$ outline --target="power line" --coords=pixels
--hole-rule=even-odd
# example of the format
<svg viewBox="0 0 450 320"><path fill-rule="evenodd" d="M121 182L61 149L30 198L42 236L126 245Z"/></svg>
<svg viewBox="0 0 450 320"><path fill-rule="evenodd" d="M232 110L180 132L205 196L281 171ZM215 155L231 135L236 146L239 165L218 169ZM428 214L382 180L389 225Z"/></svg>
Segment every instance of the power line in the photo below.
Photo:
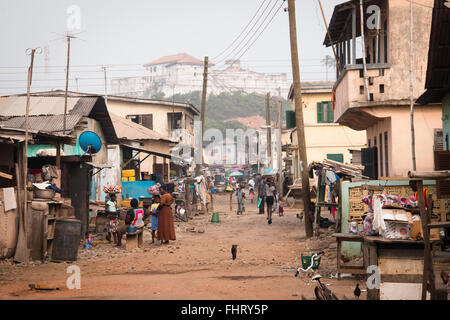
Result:
<svg viewBox="0 0 450 320"><path fill-rule="evenodd" d="M263 11L255 22L252 27L235 47L231 52L219 61L218 60L217 64L224 61L229 57L239 48L242 43L252 31L258 23L263 16L267 10L271 2L272 1L269 1ZM269 11L269 12L266 16L261 24L258 28L253 35L250 36L250 40L251 39L261 26L270 14L271 11ZM271 10L273 10L274 5L275 7L276 1L275 3ZM246 43L244 46L245 47Z"/></svg>
<svg viewBox="0 0 450 320"><path fill-rule="evenodd" d="M241 32L228 47L219 54L211 59L214 60L219 57L229 49L239 38L244 32L250 24L253 21L257 14L259 12L263 5L266 1L267 0L264 0L260 5L259 7L251 19L244 28Z"/></svg>

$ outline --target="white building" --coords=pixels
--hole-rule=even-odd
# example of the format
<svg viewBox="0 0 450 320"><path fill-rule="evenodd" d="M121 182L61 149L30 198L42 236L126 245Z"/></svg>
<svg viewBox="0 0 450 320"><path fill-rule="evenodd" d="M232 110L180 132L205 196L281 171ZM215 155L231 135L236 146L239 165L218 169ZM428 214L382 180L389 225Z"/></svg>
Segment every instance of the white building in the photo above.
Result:
<svg viewBox="0 0 450 320"><path fill-rule="evenodd" d="M181 53L175 55L163 57L148 63L144 65L147 76L111 79L112 94L117 95L130 96L148 98L157 93L162 92L168 97L178 93L181 94L202 90L203 76L203 61L195 58L185 53ZM219 70L213 70L213 64L209 64L208 93L216 94L238 90L243 90L250 93L253 92L264 94L270 92L274 95L279 95L279 90L281 90L281 96L286 96L289 90L289 85L286 73L278 74L265 74L243 69L241 68L239 60L230 60L226 62L226 68Z"/></svg>

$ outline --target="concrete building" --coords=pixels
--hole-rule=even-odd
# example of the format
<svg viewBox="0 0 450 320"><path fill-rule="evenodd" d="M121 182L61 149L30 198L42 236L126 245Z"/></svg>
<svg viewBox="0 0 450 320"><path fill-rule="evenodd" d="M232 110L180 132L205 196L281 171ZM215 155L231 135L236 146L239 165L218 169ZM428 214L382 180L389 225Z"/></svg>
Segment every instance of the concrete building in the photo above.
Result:
<svg viewBox="0 0 450 320"><path fill-rule="evenodd" d="M363 4L364 20L364 50L366 54L367 86L365 80L362 53L356 51L356 39L361 37L359 1L349 1L336 6L329 24L330 39L325 33L324 46L335 45L338 56L337 80L334 85L335 100L334 121L356 130L365 130L367 134L367 145L372 149L365 149L362 153L363 165L370 169L372 178L383 176L406 176L408 171L412 169L410 118L409 71L409 39L410 17L409 2L401 0L366 0ZM433 0L427 0L413 4L414 20L413 27L414 43L413 96L415 101L423 91L426 69ZM414 118L417 171L433 170L433 144L435 129L441 128L441 107L437 105L424 107L416 105ZM377 24L377 12L381 13Z"/></svg>
<svg viewBox="0 0 450 320"><path fill-rule="evenodd" d="M159 58L144 65L147 75L139 77L131 77L112 79L111 82L112 94L117 95L130 96L144 98L149 98L158 93L164 93L165 97L169 97L175 94L184 94L189 92L202 90L203 74L203 61L193 57L186 53L182 53ZM225 62L226 67L222 69L213 69L214 64L210 63L209 68L209 72L208 93L218 94L224 92L239 90L264 94L270 92L274 95L278 95L278 87L284 97L288 93L289 87L286 74L268 74L255 72L241 68L240 60L230 60Z"/></svg>
<svg viewBox="0 0 450 320"><path fill-rule="evenodd" d="M366 147L366 133L363 131L357 131L342 125L338 123L334 123L334 117L332 107L332 82L303 82L302 88L303 112L308 163L329 159L346 163L351 163L351 153L349 149L360 149ZM292 168L295 179L300 177L297 133L296 128L283 130L282 136L282 145L285 146L285 150L291 153ZM288 97L292 104L292 108L295 109L293 98L294 92L293 86L292 86ZM285 159L286 154L282 155Z"/></svg>

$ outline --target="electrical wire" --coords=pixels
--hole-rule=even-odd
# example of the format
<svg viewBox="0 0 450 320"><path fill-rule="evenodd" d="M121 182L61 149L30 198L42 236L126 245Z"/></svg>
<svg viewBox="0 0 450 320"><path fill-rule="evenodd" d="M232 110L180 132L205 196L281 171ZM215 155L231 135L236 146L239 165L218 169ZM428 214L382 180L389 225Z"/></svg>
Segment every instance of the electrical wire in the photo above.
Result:
<svg viewBox="0 0 450 320"><path fill-rule="evenodd" d="M227 55L219 61L214 63L218 64L224 61L229 57L239 48L242 43L252 31L258 23L267 10L272 0L269 0L269 1L263 11L259 16L259 17L255 22L252 27L235 47L232 51L227 54L229 55ZM267 17L270 13L270 11L266 16L266 18L262 21L264 22ZM261 22L261 24L257 30L259 29L262 24ZM253 37L253 35L249 38ZM275 0L275 4L276 2L276 0Z"/></svg>
<svg viewBox="0 0 450 320"><path fill-rule="evenodd" d="M219 54L213 58L211 59L213 60L217 59L219 57L229 49L239 38L244 32L250 24L254 19L259 11L262 7L266 1L267 0L264 0L260 5L259 7L251 19L244 28L241 32L234 40L230 45Z"/></svg>

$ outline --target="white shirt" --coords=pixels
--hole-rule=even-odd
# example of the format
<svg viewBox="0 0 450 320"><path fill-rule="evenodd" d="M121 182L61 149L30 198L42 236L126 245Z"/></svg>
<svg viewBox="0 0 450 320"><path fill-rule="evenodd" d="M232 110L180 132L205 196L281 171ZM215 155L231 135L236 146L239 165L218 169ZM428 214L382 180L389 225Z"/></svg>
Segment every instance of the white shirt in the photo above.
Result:
<svg viewBox="0 0 450 320"><path fill-rule="evenodd" d="M250 179L248 183L250 187L254 188L255 184L255 181L252 179Z"/></svg>

